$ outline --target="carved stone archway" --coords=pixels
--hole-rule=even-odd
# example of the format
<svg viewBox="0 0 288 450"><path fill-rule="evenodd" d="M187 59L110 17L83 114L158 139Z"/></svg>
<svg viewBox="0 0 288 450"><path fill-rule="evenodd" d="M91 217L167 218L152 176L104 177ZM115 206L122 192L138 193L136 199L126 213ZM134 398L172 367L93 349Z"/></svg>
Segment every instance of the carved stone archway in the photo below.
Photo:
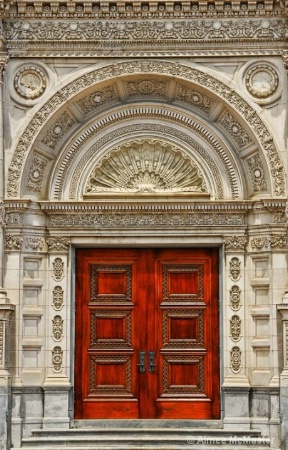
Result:
<svg viewBox="0 0 288 450"><path fill-rule="evenodd" d="M29 196L29 190L33 198L47 198L47 188L38 184L51 173L57 178L55 163L69 159L78 139L87 146L88 134L98 133L109 121L111 125L121 118L125 121L139 116L143 118L149 116L153 118L162 116L173 121L181 120L189 130L186 135L199 134L199 139L208 141L222 149L222 160L238 171L238 181L233 181L231 173L224 168L230 181L230 190L234 183L239 185L233 189L242 190L245 183L242 171L250 173L250 180L243 193L242 198L264 192L269 196L283 197L285 193L285 186L283 166L272 136L267 127L254 108L233 89L217 79L195 67L172 62L156 61L132 61L109 65L86 73L56 92L36 113L19 140L10 166L6 193L10 197ZM117 78L121 78L125 84L126 95L116 92L115 87L107 86L101 91L101 84L111 80L111 76ZM165 83L170 82L171 76L178 80L172 107L169 98L165 97ZM126 102L145 101L148 106L140 108L131 106L125 109L120 106L123 95ZM110 117L105 113L98 114L97 107L90 115L89 108L93 101L111 111ZM61 192L56 192L61 181L58 174L53 198L61 198ZM163 108L156 105L160 97L168 104ZM75 114L74 108L82 109L81 118ZM137 74L137 79L131 81L131 74ZM241 154L241 148L245 148L245 158ZM239 195L230 191L232 199ZM67 110L67 101L73 107ZM59 143L61 148L60 154L57 150ZM148 96L152 93L152 101ZM155 108L150 109L154 102Z"/></svg>

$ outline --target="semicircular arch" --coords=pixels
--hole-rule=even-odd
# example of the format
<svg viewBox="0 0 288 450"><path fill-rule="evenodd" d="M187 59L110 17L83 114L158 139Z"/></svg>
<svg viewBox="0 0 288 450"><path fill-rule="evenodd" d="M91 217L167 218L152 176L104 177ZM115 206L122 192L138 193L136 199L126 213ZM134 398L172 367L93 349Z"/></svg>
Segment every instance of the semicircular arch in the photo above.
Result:
<svg viewBox="0 0 288 450"><path fill-rule="evenodd" d="M215 128L227 138L233 143L232 131L234 117L239 125L247 130L247 136L252 136L254 141L260 149L258 154L252 144L251 154L255 162L261 153L262 164L267 165L267 175L269 179L270 196L285 196L285 185L283 165L271 133L255 109L233 89L209 74L195 67L169 61L132 61L105 65L107 66L94 69L80 76L58 91L37 111L19 140L16 147L11 163L8 176L7 191L8 197L22 197L24 184L23 177L25 162L30 160L30 167L34 168L34 172L30 170L30 183L33 188L33 173L39 174L39 167L46 164L41 159L41 147L40 156L32 161L31 156L35 143L47 125L53 122L54 118L59 117L59 111L71 102L73 98L84 96L91 87L111 78L137 76L158 75L180 80L188 85L197 87L211 96L220 100L222 104L228 107L222 110L223 122L217 121ZM50 169L58 159L50 155L49 159ZM73 129L73 122L67 120L65 125ZM205 111L200 111L200 115L205 116ZM225 122L228 132L225 134ZM65 112L61 121L65 120ZM178 98L178 104L182 103ZM255 165L251 164L252 170ZM79 128L84 125L80 123ZM54 128L54 132L58 130Z"/></svg>

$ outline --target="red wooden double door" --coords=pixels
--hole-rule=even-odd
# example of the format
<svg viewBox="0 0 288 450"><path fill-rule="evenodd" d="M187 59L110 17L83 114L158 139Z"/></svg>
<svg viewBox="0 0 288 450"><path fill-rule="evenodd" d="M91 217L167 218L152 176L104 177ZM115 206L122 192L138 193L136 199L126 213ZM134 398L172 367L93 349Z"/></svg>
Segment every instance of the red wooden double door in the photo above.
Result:
<svg viewBox="0 0 288 450"><path fill-rule="evenodd" d="M169 418L212 419L219 418L219 365L218 348L219 344L218 329L218 249L106 249L90 250L82 249L77 251L75 369L75 418Z"/></svg>

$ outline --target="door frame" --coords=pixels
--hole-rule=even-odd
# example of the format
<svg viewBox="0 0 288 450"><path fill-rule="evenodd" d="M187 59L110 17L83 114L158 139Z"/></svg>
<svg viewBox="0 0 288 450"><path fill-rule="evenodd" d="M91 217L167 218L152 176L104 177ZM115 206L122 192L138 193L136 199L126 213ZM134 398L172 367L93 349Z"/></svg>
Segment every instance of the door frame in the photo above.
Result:
<svg viewBox="0 0 288 450"><path fill-rule="evenodd" d="M222 383L223 385L224 364L223 351L224 347L223 343L224 339L223 332L223 262L224 255L223 248L219 241L219 245L209 245L205 236L203 244L195 243L190 240L188 236L180 238L179 236L168 237L166 236L162 239L158 236L150 236L144 237L145 242L138 242L142 239L130 237L120 237L124 242L119 242L119 238L114 236L111 238L93 237L93 243L87 243L87 238L81 243L82 239L72 237L72 244L70 261L71 273L71 314L70 318L71 322L70 357L70 365L71 371L70 375L73 388L70 392L69 399L69 407L70 419L74 419L75 412L74 410L75 388L75 348L76 334L75 330L76 318L75 303L76 305L76 249L87 248L85 249L113 248L117 249L124 248L174 248L218 248L218 283L219 289L218 312L219 336L219 347L218 351L219 363L219 380L220 390L219 394L220 404L220 421L224 417ZM95 240L102 241L96 244ZM153 242L156 237L157 243Z"/></svg>

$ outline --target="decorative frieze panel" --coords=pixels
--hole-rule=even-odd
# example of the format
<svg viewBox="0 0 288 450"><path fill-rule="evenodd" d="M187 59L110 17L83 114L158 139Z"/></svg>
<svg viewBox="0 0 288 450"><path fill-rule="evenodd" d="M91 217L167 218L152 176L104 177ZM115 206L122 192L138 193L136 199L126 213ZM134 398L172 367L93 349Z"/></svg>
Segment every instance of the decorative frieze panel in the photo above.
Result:
<svg viewBox="0 0 288 450"><path fill-rule="evenodd" d="M86 194L108 193L117 194L123 193L123 195L139 193L139 194L152 193L158 194L177 193L207 193L207 187L202 174L199 169L192 160L179 149L171 145L154 140L134 140L136 141L127 142L111 152L102 159L96 166L90 174L85 189Z"/></svg>
<svg viewBox="0 0 288 450"><path fill-rule="evenodd" d="M267 189L266 175L264 169L261 159L258 153L247 159L247 163L251 176L253 187L254 192L259 192L266 191Z"/></svg>
<svg viewBox="0 0 288 450"><path fill-rule="evenodd" d="M72 226L76 228L94 229L99 228L112 228L121 229L139 227L150 227L163 229L163 227L192 227L205 226L209 227L230 226L244 226L244 215L240 214L232 214L234 215L205 213L199 214L195 213L177 214L150 213L120 214L115 213L113 214L84 214L78 215L74 214L68 215L57 214L50 216L51 226L57 228L68 228Z"/></svg>
<svg viewBox="0 0 288 450"><path fill-rule="evenodd" d="M42 139L41 142L46 145L52 149L56 149L55 148L61 139L62 140L65 135L76 123L70 114L66 110L62 115L58 117L58 118L48 130L45 135Z"/></svg>
<svg viewBox="0 0 288 450"><path fill-rule="evenodd" d="M257 41L265 39L269 36L271 40L276 39L284 39L288 24L283 20L267 19L263 28L263 21L259 19L246 21L245 19L234 21L222 19L216 21L206 20L200 21L196 19L179 21L175 22L171 20L163 24L163 17L159 20L139 20L139 12L136 20L122 21L117 23L107 20L107 16L102 20L86 21L81 20L69 24L65 21L42 21L28 22L18 21L15 28L15 22L7 20L4 23L4 38L12 43L16 41L38 41L42 42L61 41L118 41L122 42L144 40L144 44L150 41L152 46L158 41L167 40L198 41L200 36L202 41L224 41L233 39L233 44L243 40L250 40ZM252 77L250 89L257 90L254 86L255 82Z"/></svg>

